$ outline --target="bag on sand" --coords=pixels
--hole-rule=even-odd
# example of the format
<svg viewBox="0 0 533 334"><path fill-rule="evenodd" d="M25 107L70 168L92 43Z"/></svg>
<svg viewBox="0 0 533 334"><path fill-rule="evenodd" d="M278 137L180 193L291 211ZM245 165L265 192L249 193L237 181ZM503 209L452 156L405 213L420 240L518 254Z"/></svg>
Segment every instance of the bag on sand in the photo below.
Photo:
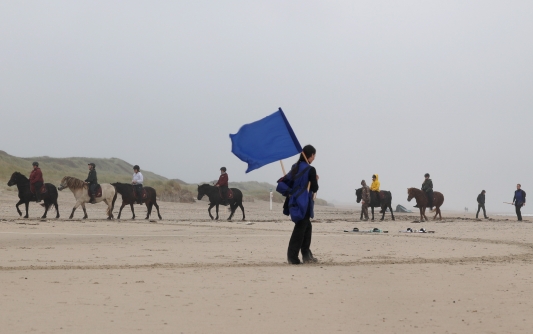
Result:
<svg viewBox="0 0 533 334"><path fill-rule="evenodd" d="M307 212L310 210L310 218L314 217L312 194L308 190L308 175L311 167L305 162L299 162L299 171L293 178L290 172L285 176L279 180L276 190L278 192L287 198L284 207L283 214L291 216L291 220L295 223L305 218Z"/></svg>

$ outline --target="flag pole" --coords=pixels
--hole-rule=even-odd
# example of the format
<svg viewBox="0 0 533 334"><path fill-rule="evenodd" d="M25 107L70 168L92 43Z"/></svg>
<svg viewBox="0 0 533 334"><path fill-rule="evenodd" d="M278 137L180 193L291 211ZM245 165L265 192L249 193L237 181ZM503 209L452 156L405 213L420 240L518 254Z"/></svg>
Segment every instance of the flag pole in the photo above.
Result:
<svg viewBox="0 0 533 334"><path fill-rule="evenodd" d="M286 174L286 173L283 162L281 159L280 162L282 170L284 177Z"/></svg>

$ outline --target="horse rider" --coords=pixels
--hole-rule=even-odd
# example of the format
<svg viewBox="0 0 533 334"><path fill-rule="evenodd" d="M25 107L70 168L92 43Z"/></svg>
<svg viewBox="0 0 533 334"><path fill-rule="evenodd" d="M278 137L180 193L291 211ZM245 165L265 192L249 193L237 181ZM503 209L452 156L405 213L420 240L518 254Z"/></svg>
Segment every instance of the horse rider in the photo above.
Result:
<svg viewBox="0 0 533 334"><path fill-rule="evenodd" d="M433 184L429 173L424 174L425 179L422 185L421 190L425 192L428 202L427 208L428 206L432 211L433 209ZM418 205L413 206L418 208Z"/></svg>
<svg viewBox="0 0 533 334"><path fill-rule="evenodd" d="M90 195L90 202L88 203L94 204L96 203L95 198L98 183L97 182L97 174L95 168L96 167L94 163L89 163L88 165L89 171L88 178L84 181L89 185Z"/></svg>
<svg viewBox="0 0 533 334"><path fill-rule="evenodd" d="M226 167L222 167L220 168L221 174L218 181L214 186L219 187L222 201L221 205L227 205L228 203L227 199L228 185L228 179L229 181L228 175L226 172Z"/></svg>
<svg viewBox="0 0 533 334"><path fill-rule="evenodd" d="M31 171L29 180L30 182L30 192L35 193L36 201L37 202L41 202L41 189L44 183L43 176L38 162L32 162L33 170Z"/></svg>
<svg viewBox="0 0 533 334"><path fill-rule="evenodd" d="M143 204L142 192L143 188L143 176L138 165L135 165L133 168L134 172L132 180L132 184L139 204Z"/></svg>
<svg viewBox="0 0 533 334"><path fill-rule="evenodd" d="M364 217L363 221L367 221L369 219L368 212L368 206L369 208L371 198L370 197L370 189L367 185L365 180L361 180L362 192L362 210Z"/></svg>
<svg viewBox="0 0 533 334"><path fill-rule="evenodd" d="M372 174L372 182L370 187L371 195L371 203L374 203L378 205L380 204L380 195L379 197L380 187L379 176L378 174L374 174L373 176Z"/></svg>

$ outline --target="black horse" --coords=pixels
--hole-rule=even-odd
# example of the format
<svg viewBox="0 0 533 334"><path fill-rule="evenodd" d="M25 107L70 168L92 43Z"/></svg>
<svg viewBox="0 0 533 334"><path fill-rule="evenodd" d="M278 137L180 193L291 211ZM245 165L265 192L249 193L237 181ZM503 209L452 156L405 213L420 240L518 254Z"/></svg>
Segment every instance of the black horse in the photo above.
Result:
<svg viewBox="0 0 533 334"><path fill-rule="evenodd" d="M30 183L28 178L22 174L18 172L14 172L11 177L7 184L9 186L17 185L18 191L19 200L16 206L17 211L21 217L22 213L18 207L23 203L25 204L26 214L23 218L28 218L28 212L29 202L36 201L35 195L30 190ZM46 187L46 193L40 195L42 199L43 199L44 203L40 205L44 206L45 210L44 214L41 218L46 218L48 210L54 205L56 212L56 218L60 217L57 200L58 198L58 193L57 188L53 185L49 183L45 183L43 187Z"/></svg>
<svg viewBox="0 0 533 334"><path fill-rule="evenodd" d="M209 199L209 206L208 210L210 218L218 220L219 216L218 213L219 209L219 205L226 205L222 203L222 199L220 195L220 188L208 184L198 185L198 195L197 199L201 200L205 194ZM243 215L242 220L245 220L245 215L244 208L242 204L243 196L242 192L236 188L231 188L233 195L232 197L227 199L229 203L231 211L228 221L231 220L237 208L240 207L242 211ZM216 218L213 217L210 210L214 206L216 206Z"/></svg>
<svg viewBox="0 0 533 334"><path fill-rule="evenodd" d="M374 207L380 207L381 209L380 213L382 213L382 218L379 220L383 221L387 208L391 210L390 211L392 216L392 220L395 220L392 207L392 195L390 191L380 191L380 201L372 199L369 207L371 208L372 216L372 220L374 220ZM356 190L357 203L360 203L362 198L362 187ZM363 213L362 211L360 219L364 218L363 217Z"/></svg>
<svg viewBox="0 0 533 334"><path fill-rule="evenodd" d="M112 183L116 190L116 193L113 199L112 204L112 210L114 207L114 205L117 198L118 194L122 194L122 204L119 211L117 219L120 219L121 212L125 205L130 205L132 213L133 214L132 219L135 219L135 214L133 204L135 204L137 200L136 196L134 195L133 188L132 184L120 183ZM160 220L162 219L157 202L155 189L151 187L142 187L146 192L146 196L143 201L147 208L147 215L145 219L148 219L151 214L152 208L154 205L156 207L158 216Z"/></svg>

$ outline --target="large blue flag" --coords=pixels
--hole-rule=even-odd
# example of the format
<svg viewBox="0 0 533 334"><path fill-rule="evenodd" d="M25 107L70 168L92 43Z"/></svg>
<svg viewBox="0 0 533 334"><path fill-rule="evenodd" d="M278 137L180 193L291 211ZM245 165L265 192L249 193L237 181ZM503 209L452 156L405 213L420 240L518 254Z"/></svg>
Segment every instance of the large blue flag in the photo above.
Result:
<svg viewBox="0 0 533 334"><path fill-rule="evenodd" d="M246 173L278 160L284 159L295 155L301 152L302 148L281 108L278 111L258 121L248 124L242 126L236 134L230 134L232 145L232 152L240 159L249 164Z"/></svg>

